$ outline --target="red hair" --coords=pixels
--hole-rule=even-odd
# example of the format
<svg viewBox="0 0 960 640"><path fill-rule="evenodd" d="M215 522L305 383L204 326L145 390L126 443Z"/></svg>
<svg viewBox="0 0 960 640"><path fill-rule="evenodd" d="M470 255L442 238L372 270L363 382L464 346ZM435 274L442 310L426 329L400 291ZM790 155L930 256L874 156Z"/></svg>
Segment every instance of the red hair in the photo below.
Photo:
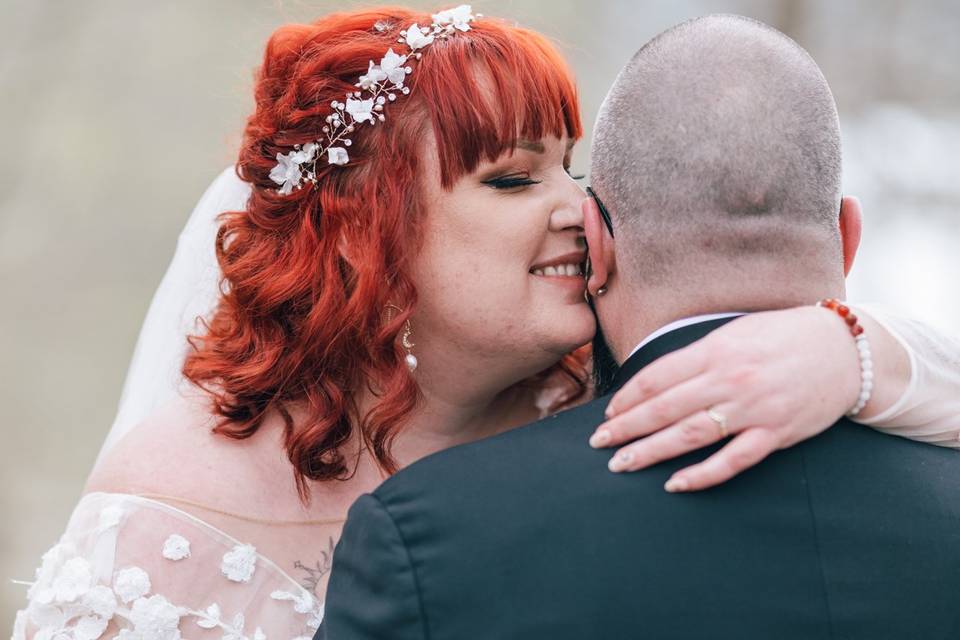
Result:
<svg viewBox="0 0 960 640"><path fill-rule="evenodd" d="M285 444L302 496L307 497L306 481L345 478L350 471L341 448L356 429L380 465L390 473L397 469L389 450L392 439L421 397L396 339L417 300L417 292L407 273L410 257L417 251L419 199L416 179L423 134L431 127L438 146L442 185L448 189L458 178L515 146L517 139L582 135L575 84L567 65L549 42L539 34L485 17L473 23L472 30L429 45L407 82L411 93L386 106L386 123L357 128L348 165L340 167L318 162L317 184L282 197L269 176L277 154L318 138L332 100L342 100L371 61L379 61L390 47L398 47L399 31L414 23L431 24L430 14L392 7L328 15L312 24L282 26L270 37L255 86L256 109L248 121L237 167L239 176L254 187L246 210L223 214L217 241L217 256L223 273L222 295L204 335L190 337L193 348L183 367L184 376L213 395L215 411L221 418L215 432L237 439L254 435L269 410L279 411L286 423ZM585 372L572 357L561 364L575 379L582 394ZM355 398L369 388L378 401L362 416ZM294 402L306 406L307 418L294 427L289 409ZM392 304L403 308L399 313L384 312Z"/></svg>

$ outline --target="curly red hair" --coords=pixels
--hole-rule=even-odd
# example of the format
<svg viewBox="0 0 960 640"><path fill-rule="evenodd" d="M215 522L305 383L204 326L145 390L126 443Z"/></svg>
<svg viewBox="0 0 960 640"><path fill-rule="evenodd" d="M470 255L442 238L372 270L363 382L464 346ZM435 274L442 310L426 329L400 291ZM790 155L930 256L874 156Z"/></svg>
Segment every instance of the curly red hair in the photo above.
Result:
<svg viewBox="0 0 960 640"><path fill-rule="evenodd" d="M522 138L582 136L576 88L568 67L553 46L539 34L486 17L472 23L472 29L428 46L407 83L412 93L386 106L387 122L356 131L348 165L339 167L318 161L317 185L282 196L269 176L278 155L317 138L332 100L342 100L372 60L377 61L397 42L400 31L413 23L430 24L431 16L399 7L331 14L311 24L282 26L270 38L255 84L256 109L248 121L236 170L254 188L246 210L222 214L216 252L223 274L221 299L203 335L189 337L193 349L182 368L187 378L211 394L220 420L215 432L238 439L254 435L269 411L278 410L286 423L285 444L302 496L307 497L306 481L345 478L350 471L342 449L355 428L380 465L390 473L397 469L389 450L392 439L420 400L419 389L407 368L397 338L416 301L417 292L407 273L408 259L417 250L419 199L416 180L422 135L431 126L437 145L444 188L486 160L494 160ZM561 365L584 391L583 360L569 357ZM373 389L379 401L363 416L354 400L365 389ZM289 410L294 402L306 406L308 418L295 425ZM384 313L393 304L404 308L399 313Z"/></svg>

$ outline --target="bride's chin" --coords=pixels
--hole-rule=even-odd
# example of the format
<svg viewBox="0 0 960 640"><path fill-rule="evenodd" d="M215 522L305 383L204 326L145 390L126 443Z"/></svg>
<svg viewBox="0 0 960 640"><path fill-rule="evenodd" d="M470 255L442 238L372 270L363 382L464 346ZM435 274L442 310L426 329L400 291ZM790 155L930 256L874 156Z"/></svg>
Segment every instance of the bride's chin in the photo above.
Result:
<svg viewBox="0 0 960 640"><path fill-rule="evenodd" d="M561 335L555 335L551 341L551 345L549 350L558 360L570 353L592 342L596 331L596 324L591 315L589 321L570 326L568 331Z"/></svg>

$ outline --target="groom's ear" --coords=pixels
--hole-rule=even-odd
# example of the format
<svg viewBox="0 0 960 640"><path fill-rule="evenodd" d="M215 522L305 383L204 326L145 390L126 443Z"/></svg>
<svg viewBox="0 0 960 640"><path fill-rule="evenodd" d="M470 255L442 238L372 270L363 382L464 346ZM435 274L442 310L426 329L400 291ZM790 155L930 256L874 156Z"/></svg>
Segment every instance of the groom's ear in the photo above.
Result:
<svg viewBox="0 0 960 640"><path fill-rule="evenodd" d="M584 231L588 247L591 270L590 276L587 281L587 289L591 295L596 296L597 290L604 286L611 275L616 272L613 245L613 239L609 234L602 220L599 208L595 200L589 197L584 199L581 205L583 220Z"/></svg>
<svg viewBox="0 0 960 640"><path fill-rule="evenodd" d="M845 277L849 275L860 243L862 230L862 211L860 201L852 196L844 196L841 201L839 216L839 228L842 246Z"/></svg>

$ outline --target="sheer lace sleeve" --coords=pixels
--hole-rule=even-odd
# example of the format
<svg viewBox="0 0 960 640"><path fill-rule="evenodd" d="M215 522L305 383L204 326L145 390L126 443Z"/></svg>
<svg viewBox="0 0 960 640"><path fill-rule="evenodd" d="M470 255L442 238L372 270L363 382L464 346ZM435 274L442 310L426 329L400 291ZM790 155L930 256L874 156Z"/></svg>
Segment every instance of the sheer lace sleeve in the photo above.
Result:
<svg viewBox="0 0 960 640"><path fill-rule="evenodd" d="M858 309L865 310L892 335L908 353L911 366L911 379L902 396L888 409L874 417L860 422L887 433L942 446L960 448L960 341L918 321L896 316L874 306L857 305Z"/></svg>
<svg viewBox="0 0 960 640"><path fill-rule="evenodd" d="M78 505L61 540L45 554L27 593L27 607L17 614L12 640L96 640L102 637L123 640L310 640L322 619L322 605L308 592L249 545L237 541L188 514L164 504L127 494L87 494Z"/></svg>

